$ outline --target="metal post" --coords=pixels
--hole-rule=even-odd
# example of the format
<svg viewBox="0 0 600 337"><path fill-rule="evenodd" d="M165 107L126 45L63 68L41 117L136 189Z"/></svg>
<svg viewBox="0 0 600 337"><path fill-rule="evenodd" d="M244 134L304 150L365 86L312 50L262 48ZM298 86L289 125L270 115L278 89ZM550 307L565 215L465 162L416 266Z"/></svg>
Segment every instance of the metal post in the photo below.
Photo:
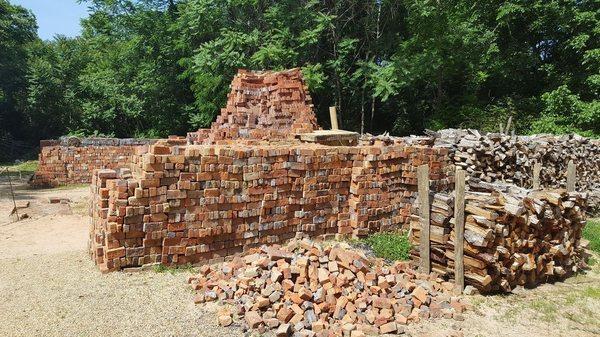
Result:
<svg viewBox="0 0 600 337"><path fill-rule="evenodd" d="M15 211L15 213L17 217L17 221L21 220L20 219L18 212L18 210L14 194L14 192L10 175L10 172L8 171L8 167L3 170L7 173L9 184L11 195Z"/></svg>

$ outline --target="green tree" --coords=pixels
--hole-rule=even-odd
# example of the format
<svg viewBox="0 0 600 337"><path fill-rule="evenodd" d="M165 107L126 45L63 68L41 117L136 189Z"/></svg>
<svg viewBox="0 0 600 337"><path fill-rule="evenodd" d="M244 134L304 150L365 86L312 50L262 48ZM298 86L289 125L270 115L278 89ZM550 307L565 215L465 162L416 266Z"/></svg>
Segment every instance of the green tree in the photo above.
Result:
<svg viewBox="0 0 600 337"><path fill-rule="evenodd" d="M26 122L22 109L27 83L27 63L28 57L27 48L37 37L36 32L37 28L34 15L23 7L11 5L7 0L0 0L0 138L9 137L19 137L25 128ZM0 153L1 158L4 153Z"/></svg>
<svg viewBox="0 0 600 337"><path fill-rule="evenodd" d="M517 132L576 132L591 136L599 136L600 44L600 0L534 0L483 1L309 0L86 0L91 15L82 21L82 36L74 38L57 37L50 42L37 39L35 19L27 10L0 0L0 137L9 136L35 144L40 138L49 138L68 133L113 135L120 137L163 137L209 126L225 103L231 79L240 67L256 70L301 67L311 92L320 124L329 127L328 106L337 105L342 129L379 133L386 131L399 135L422 132L424 128L465 127L495 130L511 116Z"/></svg>

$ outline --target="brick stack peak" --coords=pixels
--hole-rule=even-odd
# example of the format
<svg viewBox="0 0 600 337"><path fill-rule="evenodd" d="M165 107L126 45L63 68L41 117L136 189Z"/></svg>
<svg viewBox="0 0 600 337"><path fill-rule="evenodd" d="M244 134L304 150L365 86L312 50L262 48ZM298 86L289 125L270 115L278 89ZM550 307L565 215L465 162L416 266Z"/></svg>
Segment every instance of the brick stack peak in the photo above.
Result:
<svg viewBox="0 0 600 337"><path fill-rule="evenodd" d="M188 137L192 143L213 143L223 140L240 139L285 139L297 133L306 133L319 129L313 109L312 100L299 68L282 71L251 71L240 69L232 81L231 88L225 108L221 108L221 113L213 123L209 131L202 129L195 133L190 133Z"/></svg>
<svg viewBox="0 0 600 337"><path fill-rule="evenodd" d="M444 281L433 274L421 274L412 270L406 262L386 263L383 259L369 258L361 251L354 249L345 243L315 243L306 238L296 238L284 246L275 245L256 248L223 264L202 266L198 274L187 279L197 293L194 299L196 303L220 301L231 306L220 310L218 320L221 325L231 325L234 317L241 319L244 329L260 331L275 330L275 336L361 336L377 334L402 334L407 324L430 318L446 318L463 319L461 314L467 306L462 299L454 296L454 284Z"/></svg>

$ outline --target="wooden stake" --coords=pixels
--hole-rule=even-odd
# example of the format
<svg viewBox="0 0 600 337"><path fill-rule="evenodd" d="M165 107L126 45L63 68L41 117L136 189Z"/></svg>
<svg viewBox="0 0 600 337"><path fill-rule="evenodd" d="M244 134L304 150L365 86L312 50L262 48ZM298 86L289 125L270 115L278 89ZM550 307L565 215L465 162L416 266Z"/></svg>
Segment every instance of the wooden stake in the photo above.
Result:
<svg viewBox="0 0 600 337"><path fill-rule="evenodd" d="M329 108L331 124L331 128L332 130L336 130L340 129L338 127L337 113L336 108L337 107L333 106Z"/></svg>
<svg viewBox="0 0 600 337"><path fill-rule="evenodd" d="M11 178L10 176L10 172L7 167L5 170L5 171L7 174L8 179L9 183L10 191L13 203L16 216L18 221L20 220L20 216L19 215L17 206L14 194L14 190L12 184Z"/></svg>
<svg viewBox="0 0 600 337"><path fill-rule="evenodd" d="M540 189L540 177L541 167L541 163L537 162L535 162L533 169L533 189Z"/></svg>
<svg viewBox="0 0 600 337"><path fill-rule="evenodd" d="M424 273L429 273L431 269L430 266L430 216L429 193L429 166L425 164L418 167L417 171L418 185L418 195L420 207L421 226L420 239L420 271Z"/></svg>
<svg viewBox="0 0 600 337"><path fill-rule="evenodd" d="M507 135L511 127L512 120L512 116L513 115L509 116L506 126L504 130L504 131Z"/></svg>
<svg viewBox="0 0 600 337"><path fill-rule="evenodd" d="M465 219L464 215L465 205L465 171L458 167L457 166L455 178L455 203L454 207L455 229L455 235L456 233L454 250L455 256L455 284L462 292L464 288L464 231Z"/></svg>
<svg viewBox="0 0 600 337"><path fill-rule="evenodd" d="M574 160L570 160L568 164L567 173L567 182L566 186L568 192L572 192L575 191L576 168L573 161Z"/></svg>

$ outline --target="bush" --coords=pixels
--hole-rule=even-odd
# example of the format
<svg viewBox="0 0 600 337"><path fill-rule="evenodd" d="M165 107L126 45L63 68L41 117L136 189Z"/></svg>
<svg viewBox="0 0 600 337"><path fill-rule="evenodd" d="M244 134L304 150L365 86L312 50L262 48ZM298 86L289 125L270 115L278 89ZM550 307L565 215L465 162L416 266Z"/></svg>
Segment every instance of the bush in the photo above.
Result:
<svg viewBox="0 0 600 337"><path fill-rule="evenodd" d="M374 234L362 240L366 244L372 248L376 256L391 260L408 260L410 256L410 251L411 247L407 233L377 233L379 234Z"/></svg>

